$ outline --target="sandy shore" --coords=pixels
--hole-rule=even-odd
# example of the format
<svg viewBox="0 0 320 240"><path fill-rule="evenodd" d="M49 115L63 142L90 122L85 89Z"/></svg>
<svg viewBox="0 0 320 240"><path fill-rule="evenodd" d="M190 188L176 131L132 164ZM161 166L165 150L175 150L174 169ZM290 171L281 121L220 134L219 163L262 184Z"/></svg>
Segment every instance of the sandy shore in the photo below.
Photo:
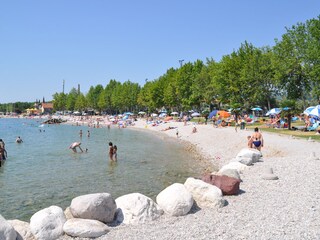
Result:
<svg viewBox="0 0 320 240"><path fill-rule="evenodd" d="M183 217L169 217L165 215L156 221L137 226L131 226L121 225L117 227L113 227L109 233L99 239L194 239L320 239L320 160L312 160L308 159L312 151L320 158L320 143L274 134L265 133L261 130L265 140L265 145L262 151L264 161L257 163L241 174L242 182L240 186L241 194L234 196L224 196L228 203L225 207L216 210L202 209L191 213ZM183 127L183 123L173 122L154 127L146 126L145 121L139 120L133 128L153 131L156 135L160 133L176 138L176 129L160 131L170 126L178 128L179 134L177 141L187 141L195 145L198 150L211 161L212 166L220 167L228 163L241 149L246 147L246 135L251 135L252 131L242 130L235 131L234 127L220 128L215 128L211 125L197 125L197 133L192 133L192 124ZM279 180L273 181L263 180L261 176L265 169L272 167ZM62 239L69 239L67 236Z"/></svg>

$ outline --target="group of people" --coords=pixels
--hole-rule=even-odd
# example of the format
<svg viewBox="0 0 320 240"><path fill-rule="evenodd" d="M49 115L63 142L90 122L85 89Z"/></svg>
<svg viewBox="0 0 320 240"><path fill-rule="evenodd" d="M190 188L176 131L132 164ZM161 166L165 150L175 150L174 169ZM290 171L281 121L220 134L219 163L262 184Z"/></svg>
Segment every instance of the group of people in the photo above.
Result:
<svg viewBox="0 0 320 240"><path fill-rule="evenodd" d="M83 133L81 129L79 132L80 139L81 138L82 138ZM87 133L87 137L90 137L90 131L88 129Z"/></svg>

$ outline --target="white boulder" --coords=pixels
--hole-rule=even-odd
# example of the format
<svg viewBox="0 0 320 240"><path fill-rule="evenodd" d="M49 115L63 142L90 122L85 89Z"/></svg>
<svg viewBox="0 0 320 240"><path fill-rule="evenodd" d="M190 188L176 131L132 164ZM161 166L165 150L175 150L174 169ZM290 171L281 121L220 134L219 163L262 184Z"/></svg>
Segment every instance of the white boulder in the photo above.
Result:
<svg viewBox="0 0 320 240"><path fill-rule="evenodd" d="M200 208L207 208L205 207L213 208L217 208L222 207L225 205L225 201L223 198L223 194L221 190L217 187L213 185L207 183L201 180L189 177L184 184L184 185L188 191L192 194L193 198L197 204Z"/></svg>
<svg viewBox="0 0 320 240"><path fill-rule="evenodd" d="M245 170L249 168L248 166L239 162L231 162L227 164L222 167L219 171L219 173L220 173L228 169L233 169L237 170L240 174L244 172Z"/></svg>
<svg viewBox="0 0 320 240"><path fill-rule="evenodd" d="M32 233L31 234L30 225L28 222L26 222L18 220L14 219L16 220L8 220L8 221L13 227L17 233L17 240L35 240L35 239Z"/></svg>
<svg viewBox="0 0 320 240"><path fill-rule="evenodd" d="M73 237L90 238L96 238L101 236L109 232L108 226L101 222L96 220L86 219L77 218L73 218L68 220L67 221L63 227L64 232L69 235Z"/></svg>
<svg viewBox="0 0 320 240"><path fill-rule="evenodd" d="M17 234L15 230L11 224L5 219L0 215L0 239L3 240L16 240L17 236Z"/></svg>
<svg viewBox="0 0 320 240"><path fill-rule="evenodd" d="M219 171L218 174L219 175L223 175L237 179L241 181L241 178L239 172L235 169L223 169Z"/></svg>
<svg viewBox="0 0 320 240"><path fill-rule="evenodd" d="M61 208L57 206L52 206L41 210L37 212L31 217L30 222L30 228L32 233L35 237L38 240L54 240L58 238L63 235L63 226L66 221L66 218Z"/></svg>
<svg viewBox="0 0 320 240"><path fill-rule="evenodd" d="M130 194L124 195L120 197L115 200L118 207L116 215L116 220L121 223L128 224L136 224L143 223L154 220L158 218L163 214L163 210L150 198L139 193L132 193Z"/></svg>
<svg viewBox="0 0 320 240"><path fill-rule="evenodd" d="M70 210L72 214L75 218L91 219L100 221L105 223L112 222L114 218L117 207L115 201L109 193L97 193L93 194L90 194L79 196L73 199L70 206Z"/></svg>
<svg viewBox="0 0 320 240"><path fill-rule="evenodd" d="M262 155L260 151L256 149L250 148L245 148L241 150L240 151L236 156L236 160L243 163L243 164L250 165L253 163L255 163L261 160ZM252 161L252 162L249 160L250 158ZM246 164L247 163L249 164Z"/></svg>
<svg viewBox="0 0 320 240"><path fill-rule="evenodd" d="M164 211L166 213L173 216L182 216L187 214L190 210L193 205L194 201L192 196L190 192L186 189L184 185L180 183L175 183L166 188L157 195L156 200L157 203Z"/></svg>

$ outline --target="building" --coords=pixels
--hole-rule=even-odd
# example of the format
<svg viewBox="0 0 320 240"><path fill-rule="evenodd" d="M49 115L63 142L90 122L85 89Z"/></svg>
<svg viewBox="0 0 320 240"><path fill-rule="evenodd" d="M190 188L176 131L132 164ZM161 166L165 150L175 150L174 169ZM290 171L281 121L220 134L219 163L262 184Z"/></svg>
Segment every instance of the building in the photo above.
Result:
<svg viewBox="0 0 320 240"><path fill-rule="evenodd" d="M44 103L44 101L41 105L40 110L41 110L41 114L51 114L53 111L53 103Z"/></svg>

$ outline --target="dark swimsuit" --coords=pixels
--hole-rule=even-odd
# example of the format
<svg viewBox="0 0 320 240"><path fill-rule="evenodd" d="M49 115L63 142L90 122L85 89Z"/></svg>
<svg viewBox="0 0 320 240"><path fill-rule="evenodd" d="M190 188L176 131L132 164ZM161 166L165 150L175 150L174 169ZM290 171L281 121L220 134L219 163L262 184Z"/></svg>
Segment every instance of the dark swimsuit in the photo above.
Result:
<svg viewBox="0 0 320 240"><path fill-rule="evenodd" d="M257 140L252 142L253 143L255 147L257 147L261 146L261 141L260 140Z"/></svg>

